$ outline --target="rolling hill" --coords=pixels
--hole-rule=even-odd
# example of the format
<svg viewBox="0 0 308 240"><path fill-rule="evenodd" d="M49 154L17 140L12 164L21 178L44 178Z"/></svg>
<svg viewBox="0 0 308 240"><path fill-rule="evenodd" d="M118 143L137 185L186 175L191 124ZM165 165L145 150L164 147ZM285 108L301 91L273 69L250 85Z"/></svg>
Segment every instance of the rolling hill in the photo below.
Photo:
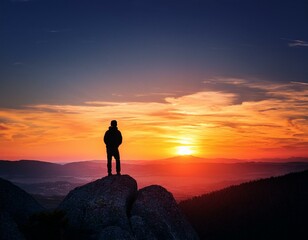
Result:
<svg viewBox="0 0 308 240"><path fill-rule="evenodd" d="M308 170L301 172L288 174L284 176L276 177L254 181L231 187L187 200L180 203L181 208L198 233L201 239L213 240L220 239L303 239L306 234L308 210Z"/></svg>

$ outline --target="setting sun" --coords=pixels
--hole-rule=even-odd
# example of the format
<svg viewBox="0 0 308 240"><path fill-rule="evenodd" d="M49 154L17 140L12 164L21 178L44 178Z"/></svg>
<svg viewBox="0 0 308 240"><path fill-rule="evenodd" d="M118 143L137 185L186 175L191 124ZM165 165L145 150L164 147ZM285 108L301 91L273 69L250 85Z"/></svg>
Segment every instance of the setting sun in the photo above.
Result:
<svg viewBox="0 0 308 240"><path fill-rule="evenodd" d="M190 149L192 148L188 146L181 146L177 147L177 154L179 155L183 155L181 156L186 155L190 155L194 152Z"/></svg>

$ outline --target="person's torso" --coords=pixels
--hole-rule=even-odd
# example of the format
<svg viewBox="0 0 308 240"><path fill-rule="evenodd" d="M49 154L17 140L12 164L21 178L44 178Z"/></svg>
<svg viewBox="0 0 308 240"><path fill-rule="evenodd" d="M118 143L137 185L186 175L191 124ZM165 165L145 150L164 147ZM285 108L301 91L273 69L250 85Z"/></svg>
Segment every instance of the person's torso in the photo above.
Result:
<svg viewBox="0 0 308 240"><path fill-rule="evenodd" d="M115 128L115 129L112 128L108 130L106 134L107 134L107 140L106 138L107 142L107 146L118 146L121 142L121 134L119 130Z"/></svg>

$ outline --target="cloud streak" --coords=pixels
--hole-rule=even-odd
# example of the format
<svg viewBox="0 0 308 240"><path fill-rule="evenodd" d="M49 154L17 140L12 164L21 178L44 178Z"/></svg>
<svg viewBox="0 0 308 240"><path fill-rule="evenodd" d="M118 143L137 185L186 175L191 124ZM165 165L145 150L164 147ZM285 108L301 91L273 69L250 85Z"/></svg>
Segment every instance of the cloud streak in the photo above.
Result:
<svg viewBox="0 0 308 240"><path fill-rule="evenodd" d="M215 79L215 85L221 87L221 91L207 90L207 86L212 83L206 82L205 87L202 91L177 97L166 97L164 102L126 102L90 101L82 105L49 105L45 104L28 106L23 109L0 109L0 129L1 153L6 152L8 157L13 157L16 148L29 150L20 152L25 156L33 154L38 157L60 158L53 153L58 149L60 156L65 159L83 155L85 159L96 158L102 158L103 151L102 135L108 126L111 119L117 119L125 139L122 152L125 159L132 159L161 158L174 155L176 148L182 144L188 145L195 150L195 155L206 157L235 157L240 158L271 157L285 157L306 154L308 138L308 88L295 82L281 84L265 82L258 82L241 79ZM242 98L243 90L253 91L262 90L263 98ZM226 85L231 86L226 92ZM234 84L238 88L231 88Z"/></svg>
<svg viewBox="0 0 308 240"><path fill-rule="evenodd" d="M291 40L288 45L290 46L288 47L308 47L308 42L303 40Z"/></svg>

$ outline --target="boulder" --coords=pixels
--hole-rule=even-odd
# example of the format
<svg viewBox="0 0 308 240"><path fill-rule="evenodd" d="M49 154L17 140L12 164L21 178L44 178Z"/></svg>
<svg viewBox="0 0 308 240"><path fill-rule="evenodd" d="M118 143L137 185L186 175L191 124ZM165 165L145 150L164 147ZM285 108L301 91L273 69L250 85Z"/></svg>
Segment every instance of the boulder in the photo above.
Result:
<svg viewBox="0 0 308 240"><path fill-rule="evenodd" d="M176 202L171 193L162 187L155 185L147 187L137 191L137 182L131 177L127 175L118 176L116 175L102 178L75 189L70 192L55 211L51 212L47 212L28 194L8 181L0 179L0 239L14 239L18 240L31 239L65 239L88 240L182 240L194 240L199 238L181 213Z"/></svg>
<svg viewBox="0 0 308 240"><path fill-rule="evenodd" d="M191 226L186 220L184 216L180 211L176 202L172 194L162 187L157 185L152 185L139 190L138 195L132 206L131 215L131 223L134 234L138 240L144 239L171 240L193 240L198 239L198 236Z"/></svg>
<svg viewBox="0 0 308 240"><path fill-rule="evenodd" d="M76 230L86 235L91 235L93 239L98 239L100 234L105 234L101 231L110 226L117 227L129 233L131 232L130 224L128 216L128 212L137 193L137 182L131 177L127 175L122 175L120 176L114 175L112 176L108 176L72 190L59 206L57 210L63 210L66 214L72 231ZM109 235L116 234L114 230L111 234L109 230Z"/></svg>
<svg viewBox="0 0 308 240"><path fill-rule="evenodd" d="M146 225L146 224L142 217L134 215L130 218L132 230L134 232L134 236L138 239L155 240L159 240L152 231L150 227Z"/></svg>

